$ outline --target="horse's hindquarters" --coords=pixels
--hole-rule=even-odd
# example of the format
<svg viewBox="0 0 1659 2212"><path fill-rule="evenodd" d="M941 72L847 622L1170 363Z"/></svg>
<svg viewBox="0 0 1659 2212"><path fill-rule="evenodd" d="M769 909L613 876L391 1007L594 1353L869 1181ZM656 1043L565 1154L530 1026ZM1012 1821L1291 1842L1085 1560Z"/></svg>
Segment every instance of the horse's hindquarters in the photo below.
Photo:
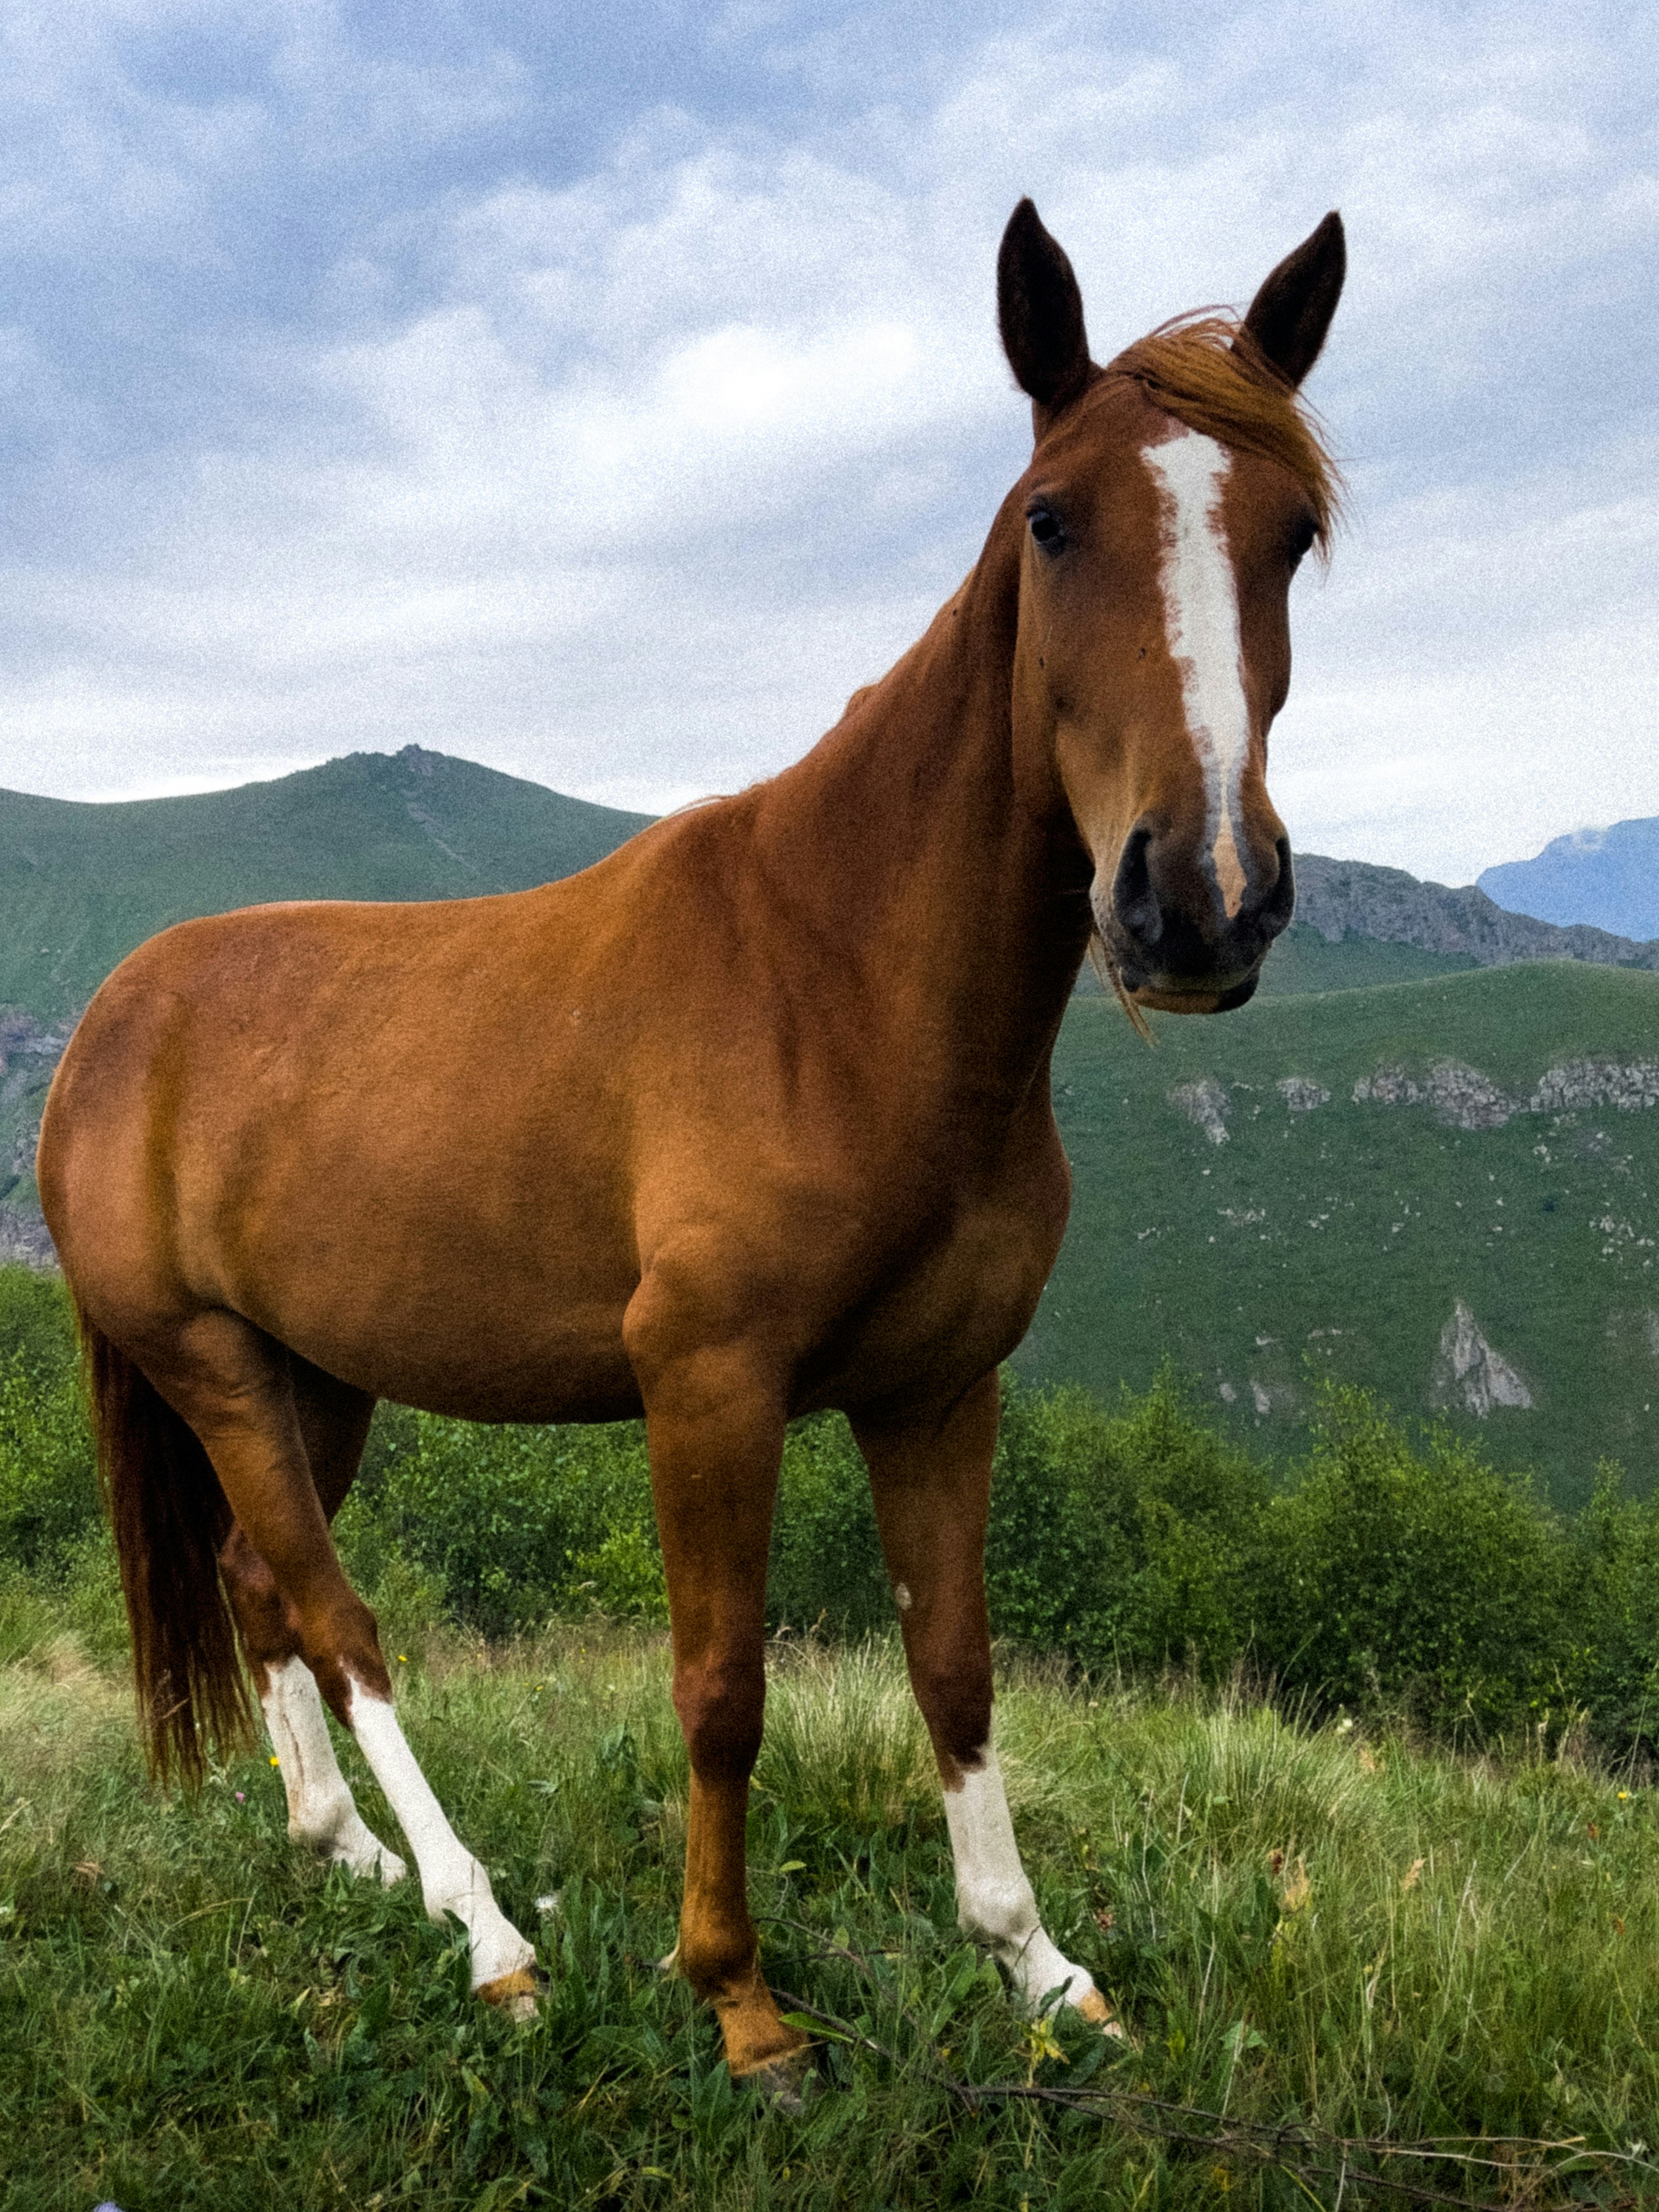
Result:
<svg viewBox="0 0 1659 2212"><path fill-rule="evenodd" d="M618 1153L615 1075L599 1041L548 1018L547 987L525 954L521 902L501 899L455 908L301 908L260 910L181 927L140 949L100 993L66 1054L46 1114L40 1157L42 1200L70 1280L87 1310L137 1357L194 1311L227 1310L325 1370L368 1393L481 1419L605 1418L639 1410L620 1324L638 1276ZM477 975L512 969L514 994L481 998Z"/></svg>

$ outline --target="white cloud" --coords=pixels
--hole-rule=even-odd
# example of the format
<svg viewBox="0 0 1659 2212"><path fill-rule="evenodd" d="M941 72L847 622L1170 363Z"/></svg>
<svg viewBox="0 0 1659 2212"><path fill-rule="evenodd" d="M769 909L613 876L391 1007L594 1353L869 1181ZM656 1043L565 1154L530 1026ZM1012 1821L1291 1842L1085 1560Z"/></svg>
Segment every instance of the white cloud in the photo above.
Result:
<svg viewBox="0 0 1659 2212"><path fill-rule="evenodd" d="M1297 590L1297 683L1276 745L1276 791L1298 841L1461 879L1583 820L1659 810L1652 441L1638 377L1659 212L1651 125L1625 103L1648 33L1627 18L1492 6L1456 11L1267 7L1135 50L1044 10L862 104L843 94L804 130L718 126L659 106L619 119L614 157L568 181L468 169L349 222L302 310L216 325L190 374L234 390L236 409L143 447L83 437L27 327L0 351L0 374L57 433L65 526L0 570L0 781L78 793L253 772L412 738L633 805L741 782L793 757L916 633L966 567L1026 451L1024 410L996 351L991 290L996 236L1015 197L1032 189L1080 271L1098 356L1179 307L1242 297L1332 203L1348 217L1353 273L1316 393L1352 455L1358 520L1326 586ZM288 131L308 179L331 128L351 144L490 130L526 98L519 63L486 46L434 100L410 70L351 54L333 15L294 4L275 44L294 112L270 100L129 104L58 91L103 149L52 173L42 218L66 235L111 193L156 252L216 252L234 286L234 168Z"/></svg>

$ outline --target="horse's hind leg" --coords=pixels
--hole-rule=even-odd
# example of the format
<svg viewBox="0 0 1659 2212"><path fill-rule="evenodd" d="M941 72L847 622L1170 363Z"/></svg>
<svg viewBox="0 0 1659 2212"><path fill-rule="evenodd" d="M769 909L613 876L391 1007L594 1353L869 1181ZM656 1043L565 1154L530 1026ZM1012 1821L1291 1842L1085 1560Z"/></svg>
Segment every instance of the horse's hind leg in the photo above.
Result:
<svg viewBox="0 0 1659 2212"><path fill-rule="evenodd" d="M406 1865L363 1822L339 1766L317 1683L301 1656L298 1617L283 1596L269 1568L239 1522L234 1524L220 1555L222 1572L285 1789L290 1838L359 1875L375 1874L387 1885L404 1878ZM358 1468L374 1401L290 1355L290 1382L307 1463L325 1516L331 1522Z"/></svg>
<svg viewBox="0 0 1659 2212"><path fill-rule="evenodd" d="M313 1478L288 1354L251 1325L226 1312L204 1314L185 1323L164 1350L147 1346L143 1363L149 1377L198 1435L246 1540L267 1567L297 1636L298 1655L331 1711L353 1732L414 1850L428 1914L441 1923L452 1912L466 1929L471 1946L472 1985L478 1993L520 2014L533 2005L532 1948L498 1910L485 1869L458 1841L397 1723L373 1615L349 1585L333 1548L322 1500Z"/></svg>
<svg viewBox="0 0 1659 2212"><path fill-rule="evenodd" d="M956 1870L959 1923L1000 1959L1026 2009L1036 2012L1058 1997L1113 2034L1121 2033L1087 1970L1066 1958L1044 1929L1019 1856L992 1737L992 1674L983 1575L983 1549L999 1406L998 1379L993 1372L941 1419L892 1429L854 1424L870 1470L878 1529L896 1595L910 1680L935 1748Z"/></svg>

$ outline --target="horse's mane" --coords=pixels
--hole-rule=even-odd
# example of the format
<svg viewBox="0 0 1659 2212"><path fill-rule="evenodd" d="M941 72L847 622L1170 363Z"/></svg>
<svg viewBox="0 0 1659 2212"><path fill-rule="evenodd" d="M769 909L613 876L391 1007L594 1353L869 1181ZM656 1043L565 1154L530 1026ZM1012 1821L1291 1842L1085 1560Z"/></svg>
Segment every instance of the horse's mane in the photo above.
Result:
<svg viewBox="0 0 1659 2212"><path fill-rule="evenodd" d="M1265 456L1288 468L1303 485L1314 506L1322 553L1341 513L1343 489L1340 471L1324 441L1317 418L1277 372L1235 315L1212 309L1172 319L1125 349L1109 364L1106 374L1135 379L1153 403L1191 428L1231 447Z"/></svg>

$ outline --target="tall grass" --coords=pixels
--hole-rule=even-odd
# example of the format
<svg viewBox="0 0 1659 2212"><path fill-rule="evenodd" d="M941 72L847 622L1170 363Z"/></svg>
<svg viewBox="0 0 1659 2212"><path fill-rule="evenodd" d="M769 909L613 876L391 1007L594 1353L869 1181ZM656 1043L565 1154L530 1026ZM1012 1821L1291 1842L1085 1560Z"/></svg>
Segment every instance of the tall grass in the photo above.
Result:
<svg viewBox="0 0 1659 2212"><path fill-rule="evenodd" d="M16 2212L70 2212L108 2197L133 2212L283 2207L929 2207L1334 2205L1339 2139L1444 2140L1439 2162L1382 2160L1382 2171L1475 2203L1642 2203L1659 2191L1645 2153L1659 2109L1659 1825L1652 1794L1572 1754L1473 1758L1352 1724L1311 1725L1237 1692L1184 1684L1092 1689L1022 1661L1004 1669L999 1725L1025 1854L1050 1928L1109 1988L1134 2039L1126 2049L1022 2022L958 1931L938 1792L895 1652L887 1642L778 1650L750 1826L751 1893L773 1983L831 2021L818 2042L817 2092L794 2118L732 2091L711 2019L654 1966L673 1943L686 1778L658 1632L569 1626L495 1651L413 1619L391 1622L404 1714L419 1755L550 1972L542 2016L516 2030L474 2005L455 1933L424 1923L412 1884L386 1893L296 1858L286 1843L279 1778L257 1757L216 1771L195 1808L155 1797L143 1784L123 1682L60 1630L0 1668L0 2196ZM1451 2158L1524 2136L1620 2154L1620 2163L1528 2188L1538 2154L1516 2146L1507 2177ZM1104 2110L964 2102L940 2081L1088 2086ZM1297 2182L1253 2156L1249 2127L1297 2127L1332 2179ZM390 1819L349 1743L343 1754L372 1823ZM1156 2099L1187 2115L1177 2142Z"/></svg>

